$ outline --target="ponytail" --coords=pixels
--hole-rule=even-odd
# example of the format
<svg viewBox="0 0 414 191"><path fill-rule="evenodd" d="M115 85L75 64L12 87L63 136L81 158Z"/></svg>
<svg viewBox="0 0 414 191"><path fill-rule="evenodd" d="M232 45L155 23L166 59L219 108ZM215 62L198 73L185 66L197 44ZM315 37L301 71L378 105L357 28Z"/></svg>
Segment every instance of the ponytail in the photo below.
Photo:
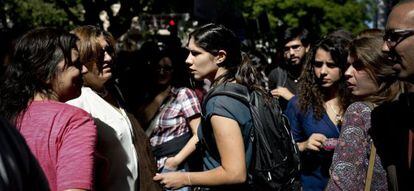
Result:
<svg viewBox="0 0 414 191"><path fill-rule="evenodd" d="M250 91L259 91L265 98L265 100L270 100L271 98L270 94L265 89L262 85L261 83L264 79L262 78L264 78L254 66L251 60L246 53L242 53L242 59L241 63L238 68L235 77L236 83L242 84L242 85L246 86L249 90Z"/></svg>

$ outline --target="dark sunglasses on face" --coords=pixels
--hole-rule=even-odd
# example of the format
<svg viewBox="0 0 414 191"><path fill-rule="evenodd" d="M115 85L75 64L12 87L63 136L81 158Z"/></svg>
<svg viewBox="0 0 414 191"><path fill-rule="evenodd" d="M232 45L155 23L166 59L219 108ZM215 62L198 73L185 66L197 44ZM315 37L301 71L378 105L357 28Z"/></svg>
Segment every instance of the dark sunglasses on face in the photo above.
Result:
<svg viewBox="0 0 414 191"><path fill-rule="evenodd" d="M113 50L112 46L108 46L110 45L103 47L101 50L101 54L100 54L103 58L105 54L105 52L109 54L111 56L113 56L114 52L114 48Z"/></svg>
<svg viewBox="0 0 414 191"><path fill-rule="evenodd" d="M171 66L156 66L155 69L157 72L161 72L161 71L165 72L169 72L173 71L173 67Z"/></svg>
<svg viewBox="0 0 414 191"><path fill-rule="evenodd" d="M388 47L388 48L392 49L394 48L401 42L407 38L413 35L414 35L414 29L387 29L383 38Z"/></svg>
<svg viewBox="0 0 414 191"><path fill-rule="evenodd" d="M107 45L109 46L106 46L101 49L100 50L99 54L98 55L98 62L99 64L103 64L103 62L105 59L105 52L111 57L115 56L114 55L114 50L111 46Z"/></svg>

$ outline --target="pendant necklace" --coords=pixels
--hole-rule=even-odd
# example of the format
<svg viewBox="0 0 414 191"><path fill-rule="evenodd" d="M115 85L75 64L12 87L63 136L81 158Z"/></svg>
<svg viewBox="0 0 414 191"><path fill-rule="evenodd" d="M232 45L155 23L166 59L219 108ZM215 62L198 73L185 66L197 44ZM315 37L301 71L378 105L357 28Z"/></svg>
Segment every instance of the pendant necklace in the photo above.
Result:
<svg viewBox="0 0 414 191"><path fill-rule="evenodd" d="M342 123L342 116L338 113L336 111L331 104L327 103L326 103L334 113L335 115L335 120L338 125L341 125Z"/></svg>

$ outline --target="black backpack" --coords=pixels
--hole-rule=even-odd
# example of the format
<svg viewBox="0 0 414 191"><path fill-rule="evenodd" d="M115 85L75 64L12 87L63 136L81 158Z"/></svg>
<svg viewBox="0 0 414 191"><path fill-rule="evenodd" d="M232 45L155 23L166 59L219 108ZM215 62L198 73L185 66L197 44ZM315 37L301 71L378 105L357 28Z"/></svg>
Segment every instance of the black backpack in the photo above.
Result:
<svg viewBox="0 0 414 191"><path fill-rule="evenodd" d="M251 113L254 126L252 129L248 138L253 144L253 154L251 164L248 170L248 176L247 181L253 190L261 191L272 190L279 190L288 191L300 189L298 178L300 163L299 153L296 145L291 135L289 123L287 118L282 112L276 99L271 99L271 103L266 104L262 95L257 91L249 92L245 86L234 83L226 83L216 87L208 92L203 101L203 113L207 102L211 98L218 95L223 95L231 97L240 101L248 106ZM218 152L213 152L212 157L219 160Z"/></svg>

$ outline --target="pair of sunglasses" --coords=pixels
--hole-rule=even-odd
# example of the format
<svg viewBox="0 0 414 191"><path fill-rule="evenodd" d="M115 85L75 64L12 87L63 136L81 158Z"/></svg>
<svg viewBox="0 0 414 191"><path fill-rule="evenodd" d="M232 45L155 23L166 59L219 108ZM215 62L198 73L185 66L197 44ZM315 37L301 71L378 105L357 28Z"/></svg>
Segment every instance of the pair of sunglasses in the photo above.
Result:
<svg viewBox="0 0 414 191"><path fill-rule="evenodd" d="M383 39L389 48L392 49L396 46L401 42L407 38L413 35L414 35L414 29L388 29L387 31L386 29Z"/></svg>

